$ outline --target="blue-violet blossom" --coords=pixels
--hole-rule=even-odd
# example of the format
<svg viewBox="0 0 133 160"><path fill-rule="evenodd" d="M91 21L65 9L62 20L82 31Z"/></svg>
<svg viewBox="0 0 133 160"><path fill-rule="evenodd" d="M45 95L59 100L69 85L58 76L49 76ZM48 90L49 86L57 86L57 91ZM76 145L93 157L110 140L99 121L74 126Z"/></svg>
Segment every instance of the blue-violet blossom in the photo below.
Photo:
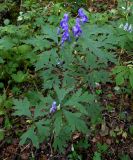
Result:
<svg viewBox="0 0 133 160"><path fill-rule="evenodd" d="M57 109L56 102L55 100L52 104L52 105L50 109L50 113L52 113L56 112Z"/></svg>
<svg viewBox="0 0 133 160"><path fill-rule="evenodd" d="M61 42L62 45L65 41L70 40L69 29L69 25L68 24L69 18L68 14L65 13L63 18L60 23L60 27L62 28L63 32ZM58 28L58 32L59 34L59 30Z"/></svg>
<svg viewBox="0 0 133 160"><path fill-rule="evenodd" d="M88 18L85 14L82 8L81 7L78 11L78 14L79 18L76 18L76 23L74 27L72 29L74 37L76 37L76 40L79 36L80 38L80 36L82 33L82 32L80 24L84 24L84 23L88 22Z"/></svg>
<svg viewBox="0 0 133 160"><path fill-rule="evenodd" d="M74 36L75 37L77 38L81 35L82 31L80 25L80 19L78 18L76 18L76 22L75 27L74 25L72 29Z"/></svg>
<svg viewBox="0 0 133 160"><path fill-rule="evenodd" d="M88 22L88 18L85 14L82 8L81 7L78 11L78 16L79 16L82 23L84 24L84 23Z"/></svg>

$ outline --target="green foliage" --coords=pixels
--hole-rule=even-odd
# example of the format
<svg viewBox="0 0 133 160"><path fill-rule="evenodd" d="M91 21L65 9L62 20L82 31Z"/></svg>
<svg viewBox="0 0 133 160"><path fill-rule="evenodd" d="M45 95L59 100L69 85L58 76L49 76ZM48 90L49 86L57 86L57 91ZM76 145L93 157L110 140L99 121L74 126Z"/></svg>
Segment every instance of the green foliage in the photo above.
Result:
<svg viewBox="0 0 133 160"><path fill-rule="evenodd" d="M132 124L129 128L129 131L132 136L133 134L133 126Z"/></svg>
<svg viewBox="0 0 133 160"><path fill-rule="evenodd" d="M102 160L101 157L101 153L97 152L95 152L93 158L93 160Z"/></svg>
<svg viewBox="0 0 133 160"><path fill-rule="evenodd" d="M39 141L37 135L36 137L35 129L36 128L32 127L28 129L21 137L20 145L23 145L27 139L30 139L35 147L39 148Z"/></svg>
<svg viewBox="0 0 133 160"><path fill-rule="evenodd" d="M116 75L115 80L116 81L116 85L123 85L127 83L128 83L131 88L133 89L133 68L132 64L128 64L127 66L116 66L113 70L113 74L115 74Z"/></svg>
<svg viewBox="0 0 133 160"><path fill-rule="evenodd" d="M4 138L5 134L3 129L0 129L0 140L1 142Z"/></svg>
<svg viewBox="0 0 133 160"><path fill-rule="evenodd" d="M120 160L130 160L130 157L126 154L124 154L120 156Z"/></svg>
<svg viewBox="0 0 133 160"><path fill-rule="evenodd" d="M14 116L21 117L25 120L25 127L27 130L23 133L21 133L20 141L20 145L24 145L26 143L32 143L34 147L38 148L42 142L50 140L55 150L62 152L72 140L72 135L78 132L82 134L86 141L77 144L83 148L87 149L89 145L86 138L91 131L92 127L102 122L102 111L104 107L100 102L100 97L103 93L101 89L97 89L96 83L98 83L102 85L112 81L110 75L110 70L107 68L115 64L113 71L113 75L115 75L116 85L125 85L128 83L133 89L133 68L131 64L118 66L117 55L117 49L128 50L126 51L131 52L133 39L132 34L127 32L110 22L107 13L103 14L98 14L86 13L91 18L90 22L82 26L83 33L79 39L75 40L71 33L71 41L66 43L62 46L60 46L61 36L57 34L57 28L63 15L65 12L63 5L58 3L50 7L40 7L36 1L28 0L20 6L25 8L25 12L20 12L17 21L17 25L13 24L7 20L4 21L4 25L0 27L0 78L1 82L0 84L1 92L3 92L0 97L1 114L5 114L4 107L13 106L14 111L12 115ZM102 154L108 150L108 145L98 143L97 145L98 151L94 153L93 160L101 160ZM57 108L54 113L50 113L51 106L54 100L57 104ZM76 159L82 159L75 150L70 157ZM73 17L70 21L70 27L73 26L74 20ZM6 96L10 93L11 93L13 97L12 100ZM10 128L10 122L7 117L7 128ZM0 137L4 138L4 133L1 129Z"/></svg>
<svg viewBox="0 0 133 160"><path fill-rule="evenodd" d="M105 153L108 149L108 145L106 144L97 143L97 147L99 152L101 153Z"/></svg>
<svg viewBox="0 0 133 160"><path fill-rule="evenodd" d="M30 109L30 105L29 101L25 98L24 100L14 100L14 106L15 104L14 108L16 111L15 110L14 115L16 115L23 116L21 115L31 117L31 113L29 109Z"/></svg>

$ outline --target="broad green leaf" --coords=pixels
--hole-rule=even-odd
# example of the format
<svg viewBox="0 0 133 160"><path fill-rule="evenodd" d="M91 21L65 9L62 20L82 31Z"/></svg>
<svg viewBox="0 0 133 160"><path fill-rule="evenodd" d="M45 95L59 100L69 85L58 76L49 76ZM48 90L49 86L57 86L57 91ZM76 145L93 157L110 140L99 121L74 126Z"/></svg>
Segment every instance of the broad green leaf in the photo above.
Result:
<svg viewBox="0 0 133 160"><path fill-rule="evenodd" d="M54 127L54 131L56 136L58 136L60 134L61 130L63 127L62 114L62 112L57 112L55 116Z"/></svg>
<svg viewBox="0 0 133 160"><path fill-rule="evenodd" d="M98 104L97 103L93 103L93 104L87 106L87 111L88 117L90 117L92 125L93 124L101 123L102 119L102 117L101 112L103 108Z"/></svg>
<svg viewBox="0 0 133 160"><path fill-rule="evenodd" d="M42 31L41 32L47 36L44 37L54 40L57 44L58 42L57 29L57 28L52 25L46 24L42 27Z"/></svg>
<svg viewBox="0 0 133 160"><path fill-rule="evenodd" d="M116 75L116 85L122 85L124 82L124 76L122 71L121 73L120 73Z"/></svg>
<svg viewBox="0 0 133 160"><path fill-rule="evenodd" d="M14 107L13 107L15 110L16 111L12 114L15 115L22 116L26 116L31 117L30 107L30 103L27 98L22 99L24 100L20 100L14 99Z"/></svg>
<svg viewBox="0 0 133 160"><path fill-rule="evenodd" d="M62 102L65 97L69 92L73 90L73 88L69 88L67 89L61 88L61 89L57 86L55 86L55 91L57 95L59 102L60 104Z"/></svg>
<svg viewBox="0 0 133 160"><path fill-rule="evenodd" d="M75 93L68 99L64 105L67 106L71 105L69 106L73 105L76 105L79 101L79 97L81 96L82 92L81 88L80 90L79 90Z"/></svg>
<svg viewBox="0 0 133 160"><path fill-rule="evenodd" d="M20 138L21 140L20 141L20 145L24 145L26 142L26 140L31 140L33 145L37 148L39 148L39 141L35 131L35 129L33 126L29 128Z"/></svg>
<svg viewBox="0 0 133 160"><path fill-rule="evenodd" d="M12 48L15 44L14 44L12 39L8 37L4 36L6 37L1 38L0 41L0 51L2 49L7 50Z"/></svg>
<svg viewBox="0 0 133 160"><path fill-rule="evenodd" d="M53 144L54 149L59 151L59 152L63 153L64 150L67 145L67 142L72 139L71 138L72 133L71 130L69 126L65 126L65 128L64 126L58 136L55 135L55 136Z"/></svg>
<svg viewBox="0 0 133 160"><path fill-rule="evenodd" d="M87 109L86 111L88 104L92 104L96 98L95 95L92 94L88 94L88 92L84 92L82 95L82 89L79 90L71 96L70 97L64 104L64 106L68 106L79 111L80 113L87 114Z"/></svg>
<svg viewBox="0 0 133 160"><path fill-rule="evenodd" d="M45 37L42 36L35 36L37 37L32 37L28 39L23 41L24 43L29 44L37 48L35 49L38 50L44 50L44 48L50 48L51 43L49 43L51 42L43 38Z"/></svg>
<svg viewBox="0 0 133 160"><path fill-rule="evenodd" d="M64 47L60 50L60 54L62 59L61 60L65 62L64 67L67 67L74 61L74 57L72 53L73 49L72 44L66 44L65 47Z"/></svg>
<svg viewBox="0 0 133 160"><path fill-rule="evenodd" d="M64 152L64 148L67 146L67 142L65 137L62 135L64 137L55 137L53 144L54 149L57 150L62 153Z"/></svg>
<svg viewBox="0 0 133 160"><path fill-rule="evenodd" d="M39 140L40 144L42 142L49 136L50 132L50 121L48 120L41 120L35 123L37 128L37 133Z"/></svg>
<svg viewBox="0 0 133 160"><path fill-rule="evenodd" d="M93 158L93 160L102 160L101 157L101 153L97 152L95 152Z"/></svg>
<svg viewBox="0 0 133 160"><path fill-rule="evenodd" d="M74 113L68 111L64 111L64 114L68 123L69 127L70 126L72 131L76 131L77 130L81 132L85 133L89 130L88 129L84 121L80 118L80 114Z"/></svg>
<svg viewBox="0 0 133 160"><path fill-rule="evenodd" d="M123 72L128 68L125 66L116 66L113 70L113 74L117 74L121 72Z"/></svg>
<svg viewBox="0 0 133 160"><path fill-rule="evenodd" d="M35 63L36 71L37 71L43 68L45 67L43 66L47 64L48 65L50 57L50 52L48 51L46 51L38 55L38 58L36 64Z"/></svg>
<svg viewBox="0 0 133 160"><path fill-rule="evenodd" d="M12 77L15 82L21 83L25 81L27 77L27 74L22 72L23 71L18 71L17 74L12 74Z"/></svg>
<svg viewBox="0 0 133 160"><path fill-rule="evenodd" d="M54 48L48 51L43 52L40 54L38 56L36 64L35 63L36 71L37 71L43 68L44 68L45 65L49 65L51 63L55 65L57 62L57 58L56 49Z"/></svg>
<svg viewBox="0 0 133 160"><path fill-rule="evenodd" d="M80 96L78 101L81 102L85 102L90 104L93 103L96 98L96 96L92 94L88 94L88 92L85 92Z"/></svg>
<svg viewBox="0 0 133 160"><path fill-rule="evenodd" d="M128 154L124 154L120 156L120 160L131 160Z"/></svg>
<svg viewBox="0 0 133 160"><path fill-rule="evenodd" d="M47 115L46 106L42 103L38 104L37 104L34 110L34 117L35 119L39 117L41 117Z"/></svg>

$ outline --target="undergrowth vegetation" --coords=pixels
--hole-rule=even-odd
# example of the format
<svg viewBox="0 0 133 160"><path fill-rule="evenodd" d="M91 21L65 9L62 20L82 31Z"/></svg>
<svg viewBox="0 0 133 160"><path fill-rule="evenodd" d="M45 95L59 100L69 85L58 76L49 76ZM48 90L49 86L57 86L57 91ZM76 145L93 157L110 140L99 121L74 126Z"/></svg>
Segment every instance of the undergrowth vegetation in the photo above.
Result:
<svg viewBox="0 0 133 160"><path fill-rule="evenodd" d="M2 121L0 132L0 140L10 144L14 136L20 139L19 145L22 146L29 144L34 147L34 151L40 149L43 143L48 143L51 151L51 156L58 154L64 154L68 159L77 160L88 158L79 153L82 149L87 150L91 146L89 141L95 137L100 131L105 136L109 135L115 138L120 135L125 138L133 136L133 124L129 125L128 132L119 128L112 130L106 135L105 114L112 112L115 107L118 107L120 119L124 119L126 115L122 110L121 102L119 103L119 98L124 100L124 96L129 97L132 101L133 79L133 60L132 62L133 49L132 45L133 41L133 5L132 1L118 1L115 8L102 12L92 12L93 4L88 11L86 2L79 3L69 2L60 3L58 2L41 3L27 0L20 5L19 12L15 21L11 19L5 18L1 24L0 29L0 97L0 116L5 118L3 123ZM97 160L105 159L107 154L109 158L114 153L108 152L109 148L109 144L98 142L95 149L91 155L90 159ZM114 96L118 96L118 100L113 104L105 98L113 99L113 95L108 92L106 96L106 88L110 85L113 92ZM124 160L130 159L128 154L122 152L116 155L117 159ZM32 153L31 159L35 158ZM76 9L72 10L74 4ZM121 106L117 106L117 102ZM119 144L119 141L114 142Z"/></svg>

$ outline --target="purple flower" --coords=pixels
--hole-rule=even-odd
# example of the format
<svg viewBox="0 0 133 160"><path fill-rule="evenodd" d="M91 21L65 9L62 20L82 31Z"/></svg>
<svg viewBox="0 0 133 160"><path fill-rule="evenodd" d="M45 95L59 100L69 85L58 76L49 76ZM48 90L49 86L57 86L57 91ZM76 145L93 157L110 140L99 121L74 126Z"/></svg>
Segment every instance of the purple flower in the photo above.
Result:
<svg viewBox="0 0 133 160"><path fill-rule="evenodd" d="M68 23L69 17L67 13L66 13L65 12L63 19L67 21Z"/></svg>
<svg viewBox="0 0 133 160"><path fill-rule="evenodd" d="M64 31L69 29L68 22L69 19L68 14L64 14L64 16L60 23L60 26L62 29Z"/></svg>
<svg viewBox="0 0 133 160"><path fill-rule="evenodd" d="M62 35L61 44L62 44L66 41L70 40L69 29L69 25L68 24L69 18L68 14L64 14L64 16L60 23L60 27L61 27L63 31Z"/></svg>
<svg viewBox="0 0 133 160"><path fill-rule="evenodd" d="M80 19L78 18L76 18L76 23L74 27L73 26L72 31L74 35L74 37L78 38L81 34L82 32L80 25Z"/></svg>
<svg viewBox="0 0 133 160"><path fill-rule="evenodd" d="M78 11L78 15L81 17L84 16L84 12L82 8L81 7Z"/></svg>
<svg viewBox="0 0 133 160"><path fill-rule="evenodd" d="M55 100L52 104L52 105L50 109L50 113L54 113L57 109L56 102Z"/></svg>
<svg viewBox="0 0 133 160"><path fill-rule="evenodd" d="M68 22L64 20L63 19L60 23L60 25L63 31L68 30L69 29Z"/></svg>
<svg viewBox="0 0 133 160"><path fill-rule="evenodd" d="M70 40L70 38L69 31L68 30L64 31L64 33L62 34L62 38L61 43L62 45L65 41Z"/></svg>
<svg viewBox="0 0 133 160"><path fill-rule="evenodd" d="M81 8L78 10L78 14L82 23L84 24L84 23L88 22L88 18L85 14L82 8Z"/></svg>

